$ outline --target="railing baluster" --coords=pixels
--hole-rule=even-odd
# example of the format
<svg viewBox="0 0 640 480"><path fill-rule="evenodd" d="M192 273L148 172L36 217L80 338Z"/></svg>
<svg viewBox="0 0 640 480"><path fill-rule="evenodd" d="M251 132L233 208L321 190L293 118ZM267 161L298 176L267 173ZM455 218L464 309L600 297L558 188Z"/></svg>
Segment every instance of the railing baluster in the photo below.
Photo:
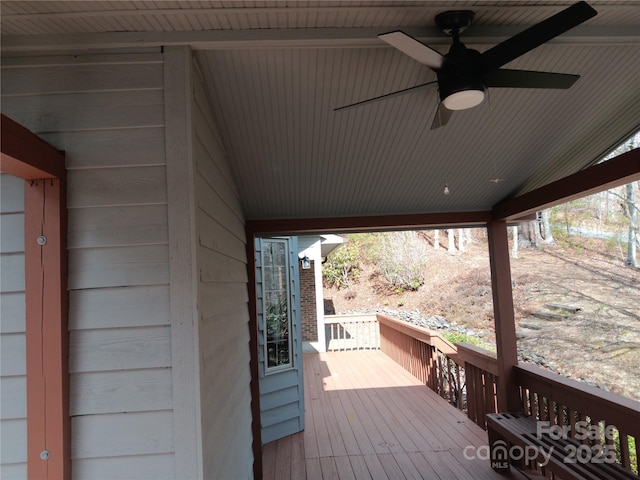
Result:
<svg viewBox="0 0 640 480"><path fill-rule="evenodd" d="M474 395L477 390L475 383L475 367L468 363L465 363L465 371L467 387L467 402L468 416L472 421L477 422L476 404L475 402Z"/></svg>
<svg viewBox="0 0 640 480"><path fill-rule="evenodd" d="M454 400L453 399L453 379L451 369L451 362L449 358L445 356L445 360L447 367L447 372L448 394L448 400L450 404L453 404Z"/></svg>
<svg viewBox="0 0 640 480"><path fill-rule="evenodd" d="M579 413L574 409L569 409L569 427L570 437L573 438L575 434L577 417L578 419L579 417Z"/></svg>
<svg viewBox="0 0 640 480"><path fill-rule="evenodd" d="M493 379L493 375L487 372L484 373L485 382L484 411L482 417L483 428L484 428L485 416L488 413L495 413L495 400Z"/></svg>
<svg viewBox="0 0 640 480"><path fill-rule="evenodd" d="M483 373L481 369L475 368L476 381L475 379L476 386L476 390L474 393L474 397L476 400L476 422L479 426L483 421L485 411L484 398L484 388Z"/></svg>
<svg viewBox="0 0 640 480"><path fill-rule="evenodd" d="M629 448L628 436L625 431L619 429L618 432L619 436L620 452L620 462L624 468L631 468ZM636 449L638 445L636 442Z"/></svg>
<svg viewBox="0 0 640 480"><path fill-rule="evenodd" d="M534 394L531 389L526 389L527 393L528 405L529 413L528 411L529 416L536 416L535 407L535 401Z"/></svg>

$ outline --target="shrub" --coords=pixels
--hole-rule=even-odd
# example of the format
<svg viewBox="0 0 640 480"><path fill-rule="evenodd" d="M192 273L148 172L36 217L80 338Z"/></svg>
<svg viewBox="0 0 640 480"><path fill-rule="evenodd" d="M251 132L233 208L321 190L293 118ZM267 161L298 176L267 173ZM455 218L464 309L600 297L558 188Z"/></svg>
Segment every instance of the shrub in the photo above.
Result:
<svg viewBox="0 0 640 480"><path fill-rule="evenodd" d="M467 334L463 333L455 332L441 332L440 335L444 338L450 342L454 344L459 343L466 343L478 346L481 346L481 342L482 343L478 337L471 336Z"/></svg>
<svg viewBox="0 0 640 480"><path fill-rule="evenodd" d="M462 343L467 343L479 347L483 348L490 351L495 351L494 347L482 341L480 338L463 333L457 332L440 332L441 336L453 344Z"/></svg>
<svg viewBox="0 0 640 480"><path fill-rule="evenodd" d="M343 288L348 287L355 278L357 278L360 272L360 242L356 239L350 238L348 241L330 253L322 267L323 278L326 285L334 286L338 288Z"/></svg>
<svg viewBox="0 0 640 480"><path fill-rule="evenodd" d="M378 263L379 269L385 281L394 287L396 291L402 291L409 290L414 291L424 284L424 269L426 264L427 248L424 240L413 231L395 232L385 234L382 238Z"/></svg>

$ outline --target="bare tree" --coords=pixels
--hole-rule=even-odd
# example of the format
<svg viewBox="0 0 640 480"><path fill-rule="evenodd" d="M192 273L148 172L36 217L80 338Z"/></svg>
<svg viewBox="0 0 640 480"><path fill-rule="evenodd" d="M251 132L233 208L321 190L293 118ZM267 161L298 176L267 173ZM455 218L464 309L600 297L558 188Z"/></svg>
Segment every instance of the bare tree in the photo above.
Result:
<svg viewBox="0 0 640 480"><path fill-rule="evenodd" d="M553 244L554 240L551 229L549 217L549 213L548 209L546 209L541 211L540 215L541 219L541 225L543 232L543 238L545 243L549 244Z"/></svg>
<svg viewBox="0 0 640 480"><path fill-rule="evenodd" d="M466 243L468 244L476 242L472 234L472 229L468 228L464 228L463 231L466 237Z"/></svg>
<svg viewBox="0 0 640 480"><path fill-rule="evenodd" d="M538 248L541 243L542 239L540 233L539 224L537 220L526 222L520 223L519 234L519 241L521 245L525 248Z"/></svg>
<svg viewBox="0 0 640 480"><path fill-rule="evenodd" d="M625 203L623 209L629 223L627 250L627 264L633 267L638 267L636 251L639 241L638 208L636 204L636 193L633 183L628 183L626 187Z"/></svg>
<svg viewBox="0 0 640 480"><path fill-rule="evenodd" d="M636 194L633 181L625 186L625 192L623 196L612 190L608 192L622 200L621 206L623 213L627 219L629 224L627 246L627 258L626 263L631 266L638 267L637 255L636 252L637 248L640 244L638 217L639 208L636 202ZM632 150L638 145L640 138L640 133L638 133L611 153L608 158ZM640 188L640 181L638 185Z"/></svg>
<svg viewBox="0 0 640 480"><path fill-rule="evenodd" d="M459 230L458 228L458 248L460 252L465 252L465 240L464 229L460 228Z"/></svg>
<svg viewBox="0 0 640 480"><path fill-rule="evenodd" d="M514 258L518 258L518 245L519 241L518 234L518 228L515 224L512 228L512 242L511 257Z"/></svg>
<svg viewBox="0 0 640 480"><path fill-rule="evenodd" d="M451 255L455 253L455 236L454 229L447 229L448 235L448 251Z"/></svg>
<svg viewBox="0 0 640 480"><path fill-rule="evenodd" d="M434 232L434 249L437 250L440 248L439 235L439 229L436 229Z"/></svg>

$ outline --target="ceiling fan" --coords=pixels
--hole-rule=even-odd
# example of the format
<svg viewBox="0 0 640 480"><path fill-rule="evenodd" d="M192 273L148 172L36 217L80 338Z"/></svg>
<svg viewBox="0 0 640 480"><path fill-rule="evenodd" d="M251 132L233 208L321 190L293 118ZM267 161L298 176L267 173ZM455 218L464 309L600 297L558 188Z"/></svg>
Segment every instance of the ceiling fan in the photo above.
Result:
<svg viewBox="0 0 640 480"><path fill-rule="evenodd" d="M440 101L431 129L443 126L449 121L454 111L475 107L483 101L488 87L568 89L576 82L580 75L533 71L505 69L501 68L505 64L593 17L598 13L587 2L581 1L506 40L482 53L466 47L460 40L460 33L470 26L475 12L468 10L445 11L435 16L436 25L445 33L452 36L452 44L448 53L444 55L405 33L399 30L379 35L380 39L433 70L437 75L437 80L340 107L333 111L347 109L412 92L425 87L438 86Z"/></svg>

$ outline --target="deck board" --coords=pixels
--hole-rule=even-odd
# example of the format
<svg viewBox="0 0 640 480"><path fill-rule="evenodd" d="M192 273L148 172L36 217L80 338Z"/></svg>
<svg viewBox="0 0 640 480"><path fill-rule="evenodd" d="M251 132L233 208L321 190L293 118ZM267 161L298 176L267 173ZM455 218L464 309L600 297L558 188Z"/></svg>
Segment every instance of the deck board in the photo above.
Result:
<svg viewBox="0 0 640 480"><path fill-rule="evenodd" d="M491 470L488 460L466 460L463 454L464 447L487 445L487 433L380 351L354 351L304 355L305 409L305 431L265 445L263 453L264 478L303 480L418 479L493 479L512 480L526 478L517 471L508 475L500 475Z"/></svg>

